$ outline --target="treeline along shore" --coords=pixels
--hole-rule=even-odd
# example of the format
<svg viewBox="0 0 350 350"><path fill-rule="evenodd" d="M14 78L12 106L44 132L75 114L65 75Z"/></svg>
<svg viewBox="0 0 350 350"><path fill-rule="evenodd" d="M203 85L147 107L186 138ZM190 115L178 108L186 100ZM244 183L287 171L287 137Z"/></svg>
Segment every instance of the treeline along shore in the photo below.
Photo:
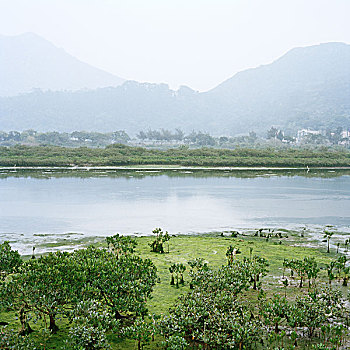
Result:
<svg viewBox="0 0 350 350"><path fill-rule="evenodd" d="M13 147L0 147L0 167L32 167L47 166L58 167L81 166L118 166L141 165L164 165L220 167L325 167L350 167L350 151L343 149L330 149L325 147L317 149L302 149L298 148L278 149L269 148L261 149L237 148L232 150L208 148L190 149L186 146L173 149L163 150L149 149L138 147L132 147L120 144L115 144L102 148L89 148L85 147L75 148L52 146L29 146L17 145Z"/></svg>

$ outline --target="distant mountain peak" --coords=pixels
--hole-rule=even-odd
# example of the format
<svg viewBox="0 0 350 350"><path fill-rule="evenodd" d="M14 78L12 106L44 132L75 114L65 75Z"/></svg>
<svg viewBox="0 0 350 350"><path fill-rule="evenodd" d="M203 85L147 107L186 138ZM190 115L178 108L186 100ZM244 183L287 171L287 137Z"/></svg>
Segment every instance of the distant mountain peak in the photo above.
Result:
<svg viewBox="0 0 350 350"><path fill-rule="evenodd" d="M0 35L0 96L9 96L31 91L34 89L51 90L55 91L64 90L96 89L96 88L121 85L125 80L81 61L42 37L32 32L28 32L13 36Z"/></svg>
<svg viewBox="0 0 350 350"><path fill-rule="evenodd" d="M193 130L204 130L214 134L234 135L254 131L263 135L273 125L289 133L295 133L299 129L309 128L314 130L342 128L350 130L350 45L342 43L326 43L291 50L270 64L240 72L208 92L200 93L186 87L181 87L176 91L172 90L165 84L142 83L129 81L120 86L75 92L37 92L9 98L0 98L0 127L5 130L22 130L26 129L68 131L78 130L107 131L125 129L129 134L150 128L155 129L159 128L170 129L180 128L187 133ZM52 51L57 55L57 47ZM70 63L72 58L67 55Z"/></svg>
<svg viewBox="0 0 350 350"><path fill-rule="evenodd" d="M350 74L350 45L340 42L328 42L315 45L303 47L297 47L292 49L271 63L239 72L208 92L209 94L214 93L223 93L226 95L235 94L233 90L238 89L240 94L244 91L254 91L258 88L266 89L266 83L268 87L278 87L283 83L292 88L297 82L301 83L320 84L338 77Z"/></svg>

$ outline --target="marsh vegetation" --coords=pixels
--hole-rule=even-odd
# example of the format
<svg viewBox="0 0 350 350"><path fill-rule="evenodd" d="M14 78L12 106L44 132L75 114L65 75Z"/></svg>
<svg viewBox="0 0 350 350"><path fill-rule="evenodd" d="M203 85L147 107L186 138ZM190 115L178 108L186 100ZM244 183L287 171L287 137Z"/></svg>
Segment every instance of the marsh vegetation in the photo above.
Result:
<svg viewBox="0 0 350 350"><path fill-rule="evenodd" d="M342 252L348 248L344 241L341 253L332 248L328 254L326 248L314 249L302 246L304 241L300 232L294 234L285 230L262 229L248 235L236 231L196 236L169 236L167 249L155 251L152 247L164 237L162 229L157 229L151 237L125 237L116 235L96 245L76 250L71 253L59 252L23 258L6 243L1 244L1 314L2 328L1 349L154 349L158 348L171 349L344 349L349 345L348 330L349 325L348 290L347 281L349 277L348 258Z"/></svg>

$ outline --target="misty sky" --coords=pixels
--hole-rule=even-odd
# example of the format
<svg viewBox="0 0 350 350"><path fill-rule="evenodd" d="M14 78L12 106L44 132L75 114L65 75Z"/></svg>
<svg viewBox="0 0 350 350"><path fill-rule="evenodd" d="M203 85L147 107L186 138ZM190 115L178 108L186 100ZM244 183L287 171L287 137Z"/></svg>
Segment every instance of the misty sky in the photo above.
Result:
<svg viewBox="0 0 350 350"><path fill-rule="evenodd" d="M168 83L173 89L181 85L187 85L198 90L207 90L241 70L263 64L269 63L293 47L309 45L332 41L339 41L350 43L350 0L123 0L0 0L0 35L14 35L26 32L33 32L42 36L81 60L108 71L126 79L141 81Z"/></svg>

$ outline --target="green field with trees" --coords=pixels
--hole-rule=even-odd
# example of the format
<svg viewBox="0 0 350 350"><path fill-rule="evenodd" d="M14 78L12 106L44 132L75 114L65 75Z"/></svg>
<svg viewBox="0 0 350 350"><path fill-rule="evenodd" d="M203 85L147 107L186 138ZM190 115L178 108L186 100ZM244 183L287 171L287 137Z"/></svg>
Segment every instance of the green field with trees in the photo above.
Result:
<svg viewBox="0 0 350 350"><path fill-rule="evenodd" d="M327 246L318 249L306 247L302 232L283 230L260 229L249 234L233 231L206 235L174 236L156 228L150 237L127 237L116 235L100 243L70 252L58 252L35 256L21 256L6 242L0 245L0 349L9 349L213 349L346 349L349 345L349 309L348 305L350 268L345 253L349 245L349 240L327 252ZM333 238L329 227L319 234L330 243Z"/></svg>
<svg viewBox="0 0 350 350"><path fill-rule="evenodd" d="M0 131L0 146L13 146L17 145L38 146L86 147L93 148L106 146L117 143L150 148L160 148L165 149L186 145L192 148L204 147L225 148L232 149L238 147L263 148L273 147L280 148L296 147L300 148L305 147L336 147L349 149L350 143L348 132L341 127L335 129L319 130L301 130L305 134L291 136L285 134L283 130L272 127L266 133L265 137L258 135L253 130L245 134L233 136L226 135L216 136L212 135L207 132L193 130L189 133L185 134L181 129L177 128L173 131L165 128L141 130L133 137L128 135L125 130L119 130L111 132L82 131L64 132L51 131L41 132L35 130L13 131Z"/></svg>
<svg viewBox="0 0 350 350"><path fill-rule="evenodd" d="M50 166L55 167L84 166L122 166L145 165L163 165L220 167L224 166L231 167L308 167L350 167L350 151L343 149L339 150L323 148L313 150L292 148L284 149L275 149L271 148L263 149L237 148L232 150L208 148L191 149L186 146L165 150L148 149L139 147L132 147L120 144L114 144L103 148L89 148L85 147L75 148L69 148L53 146L27 146L19 145L12 147L0 147L0 167L10 167L14 166L21 167Z"/></svg>

